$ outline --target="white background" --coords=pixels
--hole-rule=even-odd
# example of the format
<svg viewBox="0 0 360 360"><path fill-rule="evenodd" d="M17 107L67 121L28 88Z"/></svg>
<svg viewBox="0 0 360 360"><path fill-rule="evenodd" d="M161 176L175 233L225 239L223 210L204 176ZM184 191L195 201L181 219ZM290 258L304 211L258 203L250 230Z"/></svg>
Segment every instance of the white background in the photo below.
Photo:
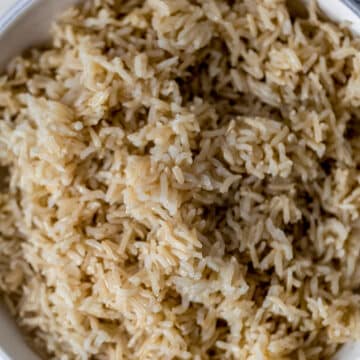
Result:
<svg viewBox="0 0 360 360"><path fill-rule="evenodd" d="M0 16L13 4L17 1L15 0L0 0Z"/></svg>

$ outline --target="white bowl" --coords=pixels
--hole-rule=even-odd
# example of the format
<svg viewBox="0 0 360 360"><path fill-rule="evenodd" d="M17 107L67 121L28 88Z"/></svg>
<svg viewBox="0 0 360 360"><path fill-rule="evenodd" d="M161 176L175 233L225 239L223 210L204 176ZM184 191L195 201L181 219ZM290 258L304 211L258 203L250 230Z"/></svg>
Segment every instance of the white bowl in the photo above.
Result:
<svg viewBox="0 0 360 360"><path fill-rule="evenodd" d="M4 67L9 60L25 49L44 42L49 38L49 31L50 25L59 12L82 0L12 0L16 3L4 16L0 17L0 70ZM4 307L0 305L0 360L40 360L27 346L13 320ZM351 0L318 0L319 4L322 9L328 16L337 21L348 21L352 23L350 26L354 32L360 34L360 19L349 5L345 5L345 3L351 3ZM343 347L340 352L336 355L334 360L360 360L360 343L356 344L352 343ZM299 0L289 0L290 3Z"/></svg>

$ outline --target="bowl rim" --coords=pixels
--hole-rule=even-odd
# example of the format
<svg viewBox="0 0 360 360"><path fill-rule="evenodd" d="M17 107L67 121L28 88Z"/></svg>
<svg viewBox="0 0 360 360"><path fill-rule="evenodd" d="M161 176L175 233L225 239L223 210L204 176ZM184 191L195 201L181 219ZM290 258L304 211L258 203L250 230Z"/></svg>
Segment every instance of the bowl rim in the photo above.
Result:
<svg viewBox="0 0 360 360"><path fill-rule="evenodd" d="M32 8L30 7L34 4L36 0L17 0L14 4L9 7L0 17L0 36L6 32L8 28L12 26L16 21L19 17L25 14L27 9Z"/></svg>

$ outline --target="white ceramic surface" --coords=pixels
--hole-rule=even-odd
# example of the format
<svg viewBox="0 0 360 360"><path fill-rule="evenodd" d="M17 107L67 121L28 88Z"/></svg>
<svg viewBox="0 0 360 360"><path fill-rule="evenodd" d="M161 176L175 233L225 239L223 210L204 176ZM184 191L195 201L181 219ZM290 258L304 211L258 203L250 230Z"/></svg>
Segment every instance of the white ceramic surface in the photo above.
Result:
<svg viewBox="0 0 360 360"><path fill-rule="evenodd" d="M14 0L4 0L0 2L0 15L4 13L9 8L14 4Z"/></svg>
<svg viewBox="0 0 360 360"><path fill-rule="evenodd" d="M349 22L349 26L355 34L360 34L360 20L358 16L359 11L360 7L360 2L358 5L354 5L350 2L345 0L346 1L332 0L318 0L319 7L326 13L326 15L333 19L333 20L342 22L345 21ZM350 5L356 6L357 13L356 13L351 9Z"/></svg>
<svg viewBox="0 0 360 360"><path fill-rule="evenodd" d="M14 56L29 47L44 42L48 37L50 24L59 12L65 8L82 0L0 0L0 68L4 66ZM38 360L38 357L32 353L23 340L14 322L4 307L0 306L0 360ZM352 23L351 26L352 30L360 34L360 19L346 6L340 0L318 0L319 4L323 11L336 21L348 21ZM334 360L360 360L360 344L347 344L337 355Z"/></svg>

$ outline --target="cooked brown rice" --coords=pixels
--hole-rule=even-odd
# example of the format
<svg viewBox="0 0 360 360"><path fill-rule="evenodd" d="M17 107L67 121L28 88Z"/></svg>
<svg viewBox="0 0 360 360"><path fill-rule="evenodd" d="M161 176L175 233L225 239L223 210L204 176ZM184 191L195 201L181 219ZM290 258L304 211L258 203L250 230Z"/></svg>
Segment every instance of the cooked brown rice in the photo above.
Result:
<svg viewBox="0 0 360 360"><path fill-rule="evenodd" d="M360 338L360 139L360 43L344 28L319 19L314 12L307 18L291 18L284 0L93 0L66 12L54 26L52 46L47 49L34 49L11 63L0 81L0 162L10 170L9 182L0 195L0 291L22 328L54 359L327 359L342 343Z"/></svg>

